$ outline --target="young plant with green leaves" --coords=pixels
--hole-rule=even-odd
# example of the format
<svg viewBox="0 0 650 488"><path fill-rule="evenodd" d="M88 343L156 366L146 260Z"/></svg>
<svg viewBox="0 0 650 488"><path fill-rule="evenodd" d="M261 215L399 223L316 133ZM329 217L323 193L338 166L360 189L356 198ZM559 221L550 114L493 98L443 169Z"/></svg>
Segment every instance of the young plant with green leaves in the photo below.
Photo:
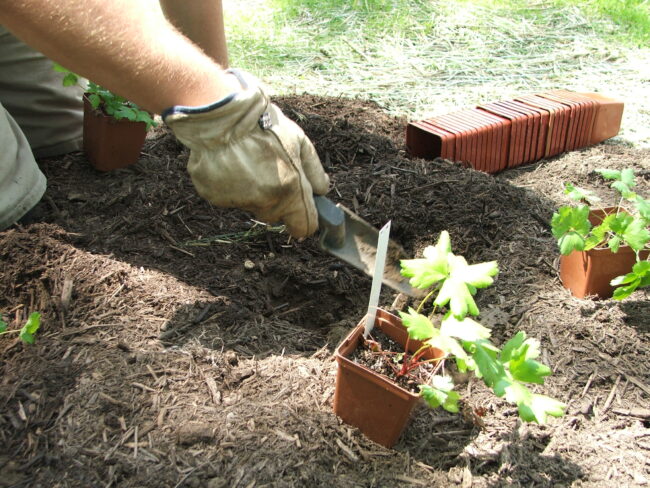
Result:
<svg viewBox="0 0 650 488"><path fill-rule="evenodd" d="M8 330L8 324L0 318L0 336L13 333L18 333L20 340L27 344L33 344L35 341L35 335L39 328L41 315L39 312L32 312L21 329Z"/></svg>
<svg viewBox="0 0 650 488"><path fill-rule="evenodd" d="M401 356L402 368L397 374L407 375L419 364L427 362L433 365L427 381L419 385L420 394L432 408L441 407L450 412L459 412L459 395L454 389L453 377L449 374L448 362L453 360L460 372L472 372L499 396L516 405L520 416L523 420L544 423L548 416L558 417L564 414L566 405L547 396L535 393L528 388L527 384L543 384L545 377L551 374L551 369L536 360L540 354L539 342L526 336L524 331L519 332L501 348L489 341L491 331L472 318L480 314L474 298L477 290L491 285L498 272L496 261L468 265L464 257L456 255L452 252L449 233L443 230L436 245L427 247L421 259L401 260L402 275L410 278L410 284L418 289L431 290L420 303L417 309L409 308L408 312L400 312L401 319L408 332L409 340L423 341L421 348L412 354L405 353ZM441 357L430 360L421 360L423 351L430 348L443 352ZM424 306L432 300L433 308L429 316L422 314Z"/></svg>
<svg viewBox="0 0 650 488"><path fill-rule="evenodd" d="M124 119L135 122L145 122L147 130L157 125L148 111L143 110L133 103L103 87L89 80L86 87L83 87L89 101L93 109L102 111L107 115L119 120ZM70 86L79 85L80 81L79 76L58 64L54 64L54 70L65 74L62 82L63 86Z"/></svg>
<svg viewBox="0 0 650 488"><path fill-rule="evenodd" d="M565 193L573 200L580 203L576 206L562 206L553 214L551 222L552 234L556 237L561 254L567 255L575 251L588 251L595 248L609 248L613 253L617 253L622 245L628 246L635 252L636 261L629 273L612 280L611 285L617 287L612 297L618 300L624 299L637 289L650 285L650 261L642 256L650 250L650 201L635 192L636 178L633 169L616 170L598 169L597 173L605 180L612 182L610 186L617 191L620 197L614 211L607 214L598 225L593 225L588 217L595 210L605 211L599 205L600 199L592 191L577 187L569 183L565 184Z"/></svg>

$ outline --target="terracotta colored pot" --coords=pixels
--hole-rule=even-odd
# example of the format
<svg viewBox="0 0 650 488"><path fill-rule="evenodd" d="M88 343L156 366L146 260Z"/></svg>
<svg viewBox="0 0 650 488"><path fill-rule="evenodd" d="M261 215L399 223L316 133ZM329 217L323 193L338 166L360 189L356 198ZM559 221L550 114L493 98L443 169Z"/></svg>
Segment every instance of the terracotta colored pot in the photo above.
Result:
<svg viewBox="0 0 650 488"><path fill-rule="evenodd" d="M146 135L146 124L142 122L133 122L125 119L117 120L98 110L93 109L87 97L84 94L83 149L92 165L99 171L108 171L126 167L138 161Z"/></svg>
<svg viewBox="0 0 650 488"><path fill-rule="evenodd" d="M614 288L610 284L612 279L630 272L636 260L634 251L628 246L621 246L617 253L613 253L608 247L595 248L588 251L574 251L568 255L560 256L560 278L564 287L570 290L573 296L580 298L587 296L595 296L601 299L610 298L613 294ZM615 212L615 206L601 210L595 210L590 213L589 219L594 226L601 223L605 216ZM644 259L648 257L648 252L642 252L640 256Z"/></svg>
<svg viewBox="0 0 650 488"><path fill-rule="evenodd" d="M379 374L362 365L356 363L348 358L358 346L363 335L365 318L357 326L338 347L335 353L338 368L333 406L336 414L346 423L356 427L370 439L388 448L392 447L397 441L410 419L413 408L420 400L420 396L399 386L387 377ZM378 310L374 326L389 336L403 348L405 346L408 335L399 317L382 310ZM432 350L423 356L429 360L444 354L438 350ZM415 352L422 344L418 341L409 341L409 352Z"/></svg>

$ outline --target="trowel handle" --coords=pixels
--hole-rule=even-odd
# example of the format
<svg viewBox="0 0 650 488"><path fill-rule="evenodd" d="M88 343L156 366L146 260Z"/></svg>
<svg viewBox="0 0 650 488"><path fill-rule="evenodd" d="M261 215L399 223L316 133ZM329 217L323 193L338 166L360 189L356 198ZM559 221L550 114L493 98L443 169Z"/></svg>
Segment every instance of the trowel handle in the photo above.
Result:
<svg viewBox="0 0 650 488"><path fill-rule="evenodd" d="M345 240L345 215L343 210L326 197L322 196L314 196L314 200L317 212L321 239L329 248L339 248L343 247Z"/></svg>

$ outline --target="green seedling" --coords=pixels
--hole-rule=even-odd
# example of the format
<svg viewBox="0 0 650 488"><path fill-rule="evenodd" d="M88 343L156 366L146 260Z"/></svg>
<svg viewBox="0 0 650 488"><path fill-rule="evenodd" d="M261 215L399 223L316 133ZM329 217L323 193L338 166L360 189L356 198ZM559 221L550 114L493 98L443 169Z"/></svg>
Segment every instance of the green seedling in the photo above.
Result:
<svg viewBox="0 0 650 488"><path fill-rule="evenodd" d="M452 359L461 373L472 372L498 395L517 406L520 419L544 424L548 416L558 417L564 414L566 405L547 396L532 392L526 385L532 383L541 385L551 372L549 368L536 360L540 354L539 342L520 331L501 348L489 341L491 331L474 319L480 312L474 299L477 290L490 286L498 272L496 261L469 265L464 257L453 254L449 234L443 230L436 245L427 247L421 259L401 260L401 273L409 279L412 286L429 292L416 309L409 308L408 312L400 312L401 319L408 332L408 340L404 349L408 352L410 340L422 341L422 346L412 354L405 352L395 357L397 364L393 368L397 376L411 376L418 381L420 394L431 408L441 407L450 412L458 412L460 395L454 389L454 382L447 366ZM432 349L441 352L442 356L431 359L422 359L425 352ZM426 378L414 373L422 364L429 366ZM428 317L422 313L424 306L431 301L434 308ZM439 324L434 326L434 317Z"/></svg>
<svg viewBox="0 0 650 488"><path fill-rule="evenodd" d="M28 318L28 319L21 329L7 330L8 324L1 319L0 320L0 335L14 333L18 333L21 340L27 344L33 344L35 341L35 335L40 326L40 320L41 314L38 312L33 312Z"/></svg>
<svg viewBox="0 0 650 488"><path fill-rule="evenodd" d="M147 130L158 125L147 111L140 109L137 105L91 81L87 81L87 86L83 87L90 103L93 109L102 111L106 114L118 120L123 119L136 122L145 122ZM54 64L54 70L65 74L62 82L63 86L72 86L81 84L79 76L58 64Z"/></svg>
<svg viewBox="0 0 650 488"><path fill-rule="evenodd" d="M619 300L624 299L637 289L650 285L650 261L642 259L642 252L650 250L650 201L635 192L636 180L633 169L616 170L600 169L596 170L604 180L612 181L610 186L618 192L620 198L614 212L606 216L601 223L595 226L589 221L589 216L592 211L601 208L596 204L601 200L590 191L576 187L569 183L565 184L565 193L573 200L580 203L576 206L562 206L553 214L551 222L552 233L557 240L561 254L567 255L574 251L586 251L599 247L606 247L616 254L623 245L629 246L636 253L636 262L628 274L615 278L610 285L618 287L614 292L613 298Z"/></svg>

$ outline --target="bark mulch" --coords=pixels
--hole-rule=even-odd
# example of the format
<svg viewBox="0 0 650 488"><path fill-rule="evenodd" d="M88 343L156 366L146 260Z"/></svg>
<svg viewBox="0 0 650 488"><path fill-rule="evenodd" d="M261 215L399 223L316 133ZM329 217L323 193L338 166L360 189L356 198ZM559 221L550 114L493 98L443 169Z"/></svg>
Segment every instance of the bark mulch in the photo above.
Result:
<svg viewBox="0 0 650 488"><path fill-rule="evenodd" d="M391 118L370 102L305 95L278 99L280 105L312 138L332 180L331 196L377 227L392 219L392 237L414 256L448 229L455 252L474 262L497 259L501 271L494 285L476 294L482 322L492 328L494 341L502 343L519 329L542 341L542 358L555 372L538 391L569 403L568 414L543 426L520 424L515 410L473 380L459 386L465 407L462 416L421 408L393 451L380 447L337 419L331 409L336 367L331 355L339 340L364 316L371 279L320 251L315 237L297 243L278 227L265 226L241 211L216 208L198 198L184 169L188 153L164 127L149 135L141 161L129 168L105 174L94 171L81 153L39 162L48 178L44 222L0 232L0 312L13 329L34 310L44 314L36 345L26 347L11 334L0 338L0 487L236 487L549 486L646 486L650 481L650 304L647 291L638 291L623 302L574 299L560 284L557 271L558 254L548 223L555 207L564 202L563 182L599 189L595 168L636 168L641 192L650 195L650 151L634 149L616 140L492 176L441 160L433 162L409 159L404 150L405 120ZM384 288L380 304L389 308L397 295Z"/></svg>

